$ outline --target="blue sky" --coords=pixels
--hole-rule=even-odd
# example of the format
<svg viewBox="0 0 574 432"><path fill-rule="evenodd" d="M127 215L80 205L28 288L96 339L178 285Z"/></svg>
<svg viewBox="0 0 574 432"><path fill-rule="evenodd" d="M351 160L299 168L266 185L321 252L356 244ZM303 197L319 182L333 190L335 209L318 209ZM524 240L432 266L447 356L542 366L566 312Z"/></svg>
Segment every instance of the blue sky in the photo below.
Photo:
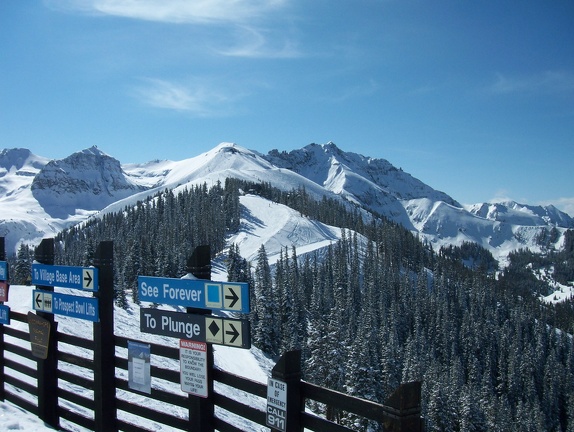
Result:
<svg viewBox="0 0 574 432"><path fill-rule="evenodd" d="M0 5L0 148L25 147L42 156L58 159L93 145L125 163L164 159L179 160L197 155L226 140L265 153L273 148L290 151L312 143L335 142L341 149L387 160L464 204L506 198L529 204L552 203L574 216L574 4L571 0L537 1L297 0L1 0Z"/></svg>

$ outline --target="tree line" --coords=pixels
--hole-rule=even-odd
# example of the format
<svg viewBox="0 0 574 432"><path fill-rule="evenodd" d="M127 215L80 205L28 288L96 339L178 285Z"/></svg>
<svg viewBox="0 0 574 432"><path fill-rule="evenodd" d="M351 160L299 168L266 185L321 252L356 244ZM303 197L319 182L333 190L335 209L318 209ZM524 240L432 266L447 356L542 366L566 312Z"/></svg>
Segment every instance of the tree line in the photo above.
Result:
<svg viewBox="0 0 574 432"><path fill-rule="evenodd" d="M312 200L303 188L284 193L267 183L257 184L227 178L224 184L200 185L175 193L169 189L123 210L89 220L56 236L56 260L61 265L91 265L96 245L103 240L114 239L116 303L126 308L128 295L137 303L137 276L142 274L178 278L187 272L186 260L194 246L209 244L214 257L226 252L229 280L250 282L252 289L252 341L272 358L289 349L302 349L305 380L381 403L402 381L423 380L423 412L429 431L574 431L574 343L572 337L572 317L558 319L557 306L540 304L536 294L542 287L525 291L518 272L511 273L512 266L496 278L489 253L469 245L435 251L406 229L377 215L365 217L364 211L333 199ZM254 262L246 262L236 244L226 249L226 239L239 228L241 213L239 196L247 191L290 206L307 216L342 228L340 240L321 250L300 257L295 247L283 248L277 261L271 264L262 245ZM345 413L316 405L311 408L336 421L363 430L380 428ZM31 248L23 245L13 259L14 276L23 277L32 258Z"/></svg>

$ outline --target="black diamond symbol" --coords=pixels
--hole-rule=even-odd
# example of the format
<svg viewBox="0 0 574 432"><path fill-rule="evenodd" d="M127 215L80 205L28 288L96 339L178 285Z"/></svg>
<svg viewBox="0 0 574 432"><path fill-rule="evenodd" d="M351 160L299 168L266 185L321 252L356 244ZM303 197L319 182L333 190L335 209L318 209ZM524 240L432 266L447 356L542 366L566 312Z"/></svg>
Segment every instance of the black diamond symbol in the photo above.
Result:
<svg viewBox="0 0 574 432"><path fill-rule="evenodd" d="M220 329L221 328L217 325L216 321L212 321L212 322L208 327L212 335L215 336L219 333Z"/></svg>

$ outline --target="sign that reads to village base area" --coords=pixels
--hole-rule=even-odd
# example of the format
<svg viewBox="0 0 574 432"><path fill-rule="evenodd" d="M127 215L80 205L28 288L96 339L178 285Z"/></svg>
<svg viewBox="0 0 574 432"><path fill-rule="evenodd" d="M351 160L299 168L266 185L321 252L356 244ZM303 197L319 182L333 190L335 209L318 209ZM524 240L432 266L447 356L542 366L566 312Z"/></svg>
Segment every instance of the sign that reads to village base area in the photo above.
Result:
<svg viewBox="0 0 574 432"><path fill-rule="evenodd" d="M266 422L267 426L268 426L281 431L286 431L287 407L287 383L273 378L268 379L267 399Z"/></svg>
<svg viewBox="0 0 574 432"><path fill-rule="evenodd" d="M33 290L33 295L32 302L35 310L53 314L64 315L69 317L82 319L94 322L99 322L99 303L97 298L75 296L58 293L39 290Z"/></svg>
<svg viewBox="0 0 574 432"><path fill-rule="evenodd" d="M216 317L209 315L190 314L151 308L140 308L140 332L155 334L200 342L204 342L247 349L251 347L249 320L242 320Z"/></svg>
<svg viewBox="0 0 574 432"><path fill-rule="evenodd" d="M5 281L8 279L8 269L7 262L5 261L0 261L0 280Z"/></svg>
<svg viewBox="0 0 574 432"><path fill-rule="evenodd" d="M181 387L182 391L199 397L208 398L207 362L207 343L184 340L180 340L180 361Z"/></svg>
<svg viewBox="0 0 574 432"><path fill-rule="evenodd" d="M248 283L232 282L216 282L198 279L185 279L138 276L139 301L186 307L227 311L242 313L249 313L250 309L249 300L249 287Z"/></svg>
<svg viewBox="0 0 574 432"><path fill-rule="evenodd" d="M76 289L86 291L97 291L99 287L98 276L98 269L93 267L84 267L62 266L49 265L34 263L32 265L32 284L38 285Z"/></svg>

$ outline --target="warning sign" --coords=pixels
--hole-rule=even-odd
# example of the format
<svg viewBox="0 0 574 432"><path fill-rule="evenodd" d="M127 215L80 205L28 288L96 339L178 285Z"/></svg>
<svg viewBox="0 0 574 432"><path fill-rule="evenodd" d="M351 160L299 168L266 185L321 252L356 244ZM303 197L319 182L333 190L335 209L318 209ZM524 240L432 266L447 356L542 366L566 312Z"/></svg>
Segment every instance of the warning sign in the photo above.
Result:
<svg viewBox="0 0 574 432"><path fill-rule="evenodd" d="M180 340L180 358L181 380L181 387L182 391L199 397L208 398L207 362L207 343L187 340Z"/></svg>

